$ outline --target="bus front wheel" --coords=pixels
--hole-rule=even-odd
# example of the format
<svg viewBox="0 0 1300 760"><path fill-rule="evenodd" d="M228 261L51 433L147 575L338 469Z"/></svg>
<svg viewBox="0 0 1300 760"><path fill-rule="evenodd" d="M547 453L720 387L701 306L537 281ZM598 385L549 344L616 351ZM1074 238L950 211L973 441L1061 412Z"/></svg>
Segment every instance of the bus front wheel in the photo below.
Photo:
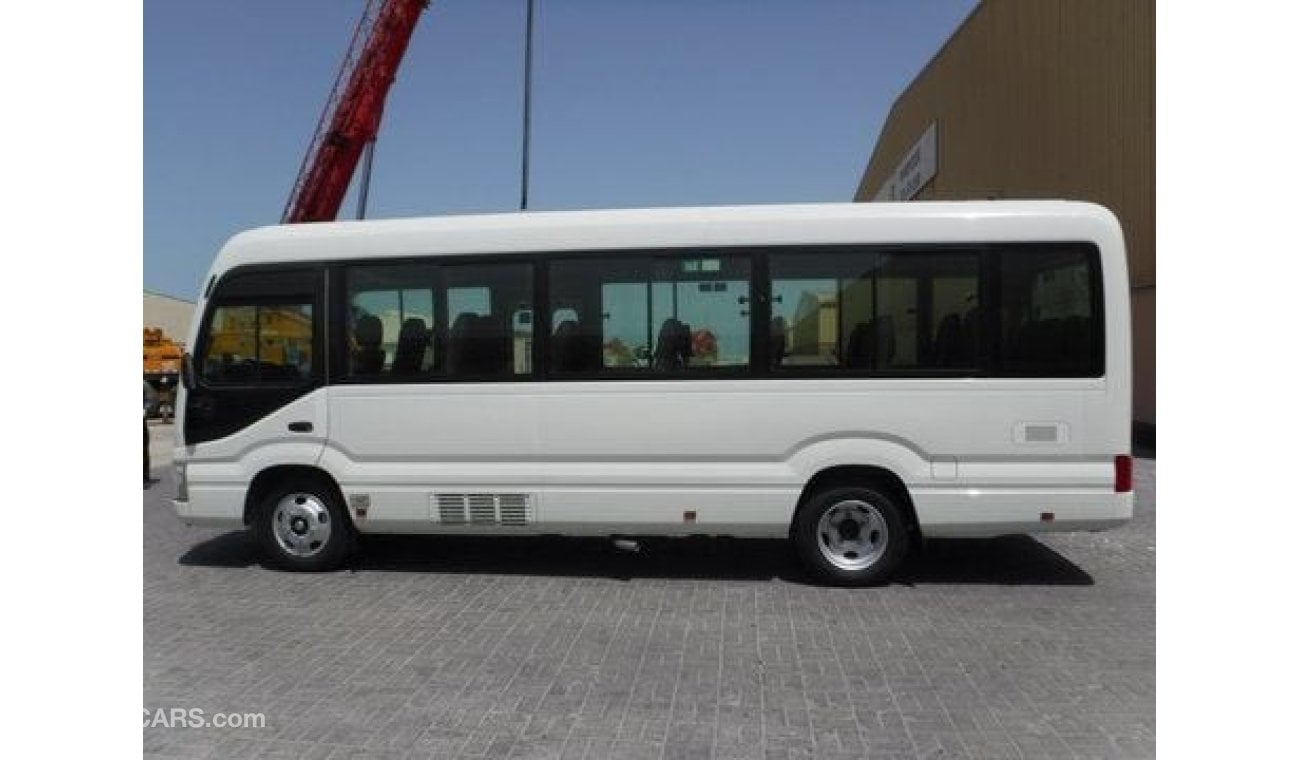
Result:
<svg viewBox="0 0 1300 760"><path fill-rule="evenodd" d="M833 487L814 494L799 512L794 533L796 547L803 561L821 580L837 585L858 586L875 585L887 579L908 553L909 537L902 511L893 497L882 491L867 487Z"/></svg>
<svg viewBox="0 0 1300 760"><path fill-rule="evenodd" d="M351 526L333 489L316 479L296 477L287 479L268 491L259 509L255 529L259 541L270 562L283 569L299 571L316 571L333 569L338 566L350 550L353 538Z"/></svg>

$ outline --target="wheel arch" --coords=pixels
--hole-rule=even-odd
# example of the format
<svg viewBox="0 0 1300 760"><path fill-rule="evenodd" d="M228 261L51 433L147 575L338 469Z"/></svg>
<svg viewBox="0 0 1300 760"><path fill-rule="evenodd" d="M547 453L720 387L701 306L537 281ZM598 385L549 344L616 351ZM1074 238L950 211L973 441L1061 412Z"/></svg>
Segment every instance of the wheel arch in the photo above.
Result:
<svg viewBox="0 0 1300 760"><path fill-rule="evenodd" d="M811 500L813 495L829 488L849 486L864 486L877 488L896 499L903 511L908 530L914 537L920 538L921 530L915 507L909 490L903 480L892 470L881 466L860 464L830 466L817 471L807 482L801 492L789 526L789 536L793 538L796 524L802 511Z"/></svg>
<svg viewBox="0 0 1300 760"><path fill-rule="evenodd" d="M243 525L250 526L256 517L257 510L268 492L278 484L289 478L305 478L315 480L328 490L337 501L351 528L355 530L349 510L337 481L327 472L321 468L307 465L276 465L261 470L251 481L245 497L243 512Z"/></svg>

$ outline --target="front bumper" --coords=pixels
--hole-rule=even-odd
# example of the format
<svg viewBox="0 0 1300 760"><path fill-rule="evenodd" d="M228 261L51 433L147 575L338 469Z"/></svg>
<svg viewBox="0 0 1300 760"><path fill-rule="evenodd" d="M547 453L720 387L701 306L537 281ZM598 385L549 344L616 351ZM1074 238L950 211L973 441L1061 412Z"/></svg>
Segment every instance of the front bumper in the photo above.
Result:
<svg viewBox="0 0 1300 760"><path fill-rule="evenodd" d="M207 511L200 510L192 501L173 499L171 503L174 511L178 518L187 526L225 528L243 528L242 511L235 511L228 509L219 509Z"/></svg>

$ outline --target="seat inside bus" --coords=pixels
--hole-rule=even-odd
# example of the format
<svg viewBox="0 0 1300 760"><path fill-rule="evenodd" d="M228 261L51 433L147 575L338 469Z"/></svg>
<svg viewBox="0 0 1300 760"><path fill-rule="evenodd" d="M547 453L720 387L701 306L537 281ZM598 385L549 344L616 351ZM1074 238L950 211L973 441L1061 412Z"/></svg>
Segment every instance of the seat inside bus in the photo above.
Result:
<svg viewBox="0 0 1300 760"><path fill-rule="evenodd" d="M353 372L360 374L374 374L382 371L387 354L381 346L383 337L383 328L381 320L374 315L366 314L357 319L354 334L357 346L353 353Z"/></svg>

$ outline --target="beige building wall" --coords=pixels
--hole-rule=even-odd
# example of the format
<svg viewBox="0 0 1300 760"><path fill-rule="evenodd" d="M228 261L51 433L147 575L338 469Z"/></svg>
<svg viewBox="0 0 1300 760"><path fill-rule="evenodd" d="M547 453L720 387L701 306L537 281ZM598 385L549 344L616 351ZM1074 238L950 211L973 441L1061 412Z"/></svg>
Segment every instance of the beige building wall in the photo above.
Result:
<svg viewBox="0 0 1300 760"><path fill-rule="evenodd" d="M1097 201L1115 211L1124 228L1129 259L1134 327L1134 417L1140 422L1155 424L1155 0L984 0L894 103L856 193L856 201L871 201L931 123L937 124L937 170L915 199L1055 198Z"/></svg>
<svg viewBox="0 0 1300 760"><path fill-rule="evenodd" d="M145 291L143 305L143 328L161 328L167 338L178 344L183 344L188 340L189 330L194 315L195 303L160 294Z"/></svg>

